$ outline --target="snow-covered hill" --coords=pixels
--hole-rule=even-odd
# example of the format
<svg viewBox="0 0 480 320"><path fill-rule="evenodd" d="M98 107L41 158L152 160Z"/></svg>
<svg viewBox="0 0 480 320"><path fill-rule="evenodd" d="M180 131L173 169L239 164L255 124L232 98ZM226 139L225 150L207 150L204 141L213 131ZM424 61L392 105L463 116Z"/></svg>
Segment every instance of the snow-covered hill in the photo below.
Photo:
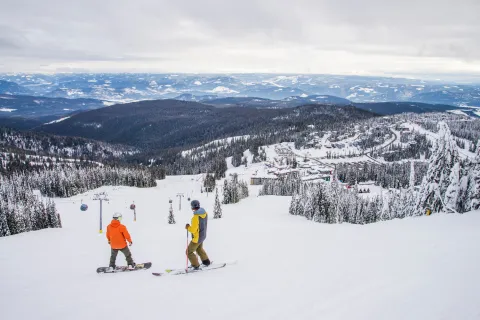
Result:
<svg viewBox="0 0 480 320"><path fill-rule="evenodd" d="M476 319L480 317L479 293L480 281L480 212L472 212L462 215L443 214L383 222L363 226L346 224L336 225L319 224L287 214L290 197L258 196L256 186L250 186L250 197L237 204L223 205L223 219L212 220L214 194L200 193L202 175L172 177L159 181L157 188L139 189L124 187L106 187L70 198L55 200L63 222L63 229L49 229L0 238L1 292L0 306L3 319L108 319L114 314L117 319L150 318L179 319L363 319ZM186 232L183 226L190 220L187 197L198 199L211 214L205 248L213 261L236 262L223 269L189 275L153 277L150 272L185 265ZM91 198L98 191L107 191L110 201L103 204L103 230L108 223L113 212L120 210L133 238L132 252L136 262L153 261L151 270L117 274L96 274L95 269L108 263L110 251L104 234L99 234L99 203ZM264 165L255 163L246 169L242 167L230 169L227 173L239 172L239 179L246 179ZM177 225L167 225L169 199L173 199ZM133 212L128 208L134 200L138 221L133 222ZM176 194L180 192L185 193L181 212ZM85 213L79 210L81 199L90 207ZM124 264L121 253L116 261L119 266Z"/></svg>

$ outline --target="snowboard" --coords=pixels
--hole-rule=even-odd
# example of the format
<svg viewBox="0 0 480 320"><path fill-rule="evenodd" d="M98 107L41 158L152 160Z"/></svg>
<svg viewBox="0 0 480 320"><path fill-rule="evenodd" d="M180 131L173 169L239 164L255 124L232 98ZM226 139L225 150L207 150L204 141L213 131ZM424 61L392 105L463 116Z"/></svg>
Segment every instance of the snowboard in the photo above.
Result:
<svg viewBox="0 0 480 320"><path fill-rule="evenodd" d="M145 262L147 263L142 263L136 264L135 269L130 270L129 271L128 266L117 266L114 270L113 272L107 272L108 267L101 267L97 268L97 273L110 273L127 272L131 271L144 270L149 269L152 265L152 263L150 262Z"/></svg>
<svg viewBox="0 0 480 320"><path fill-rule="evenodd" d="M163 272L157 272L151 273L155 276L171 275L175 275L188 274L202 272L217 269L225 267L228 263L213 263L208 266L203 266L198 270L194 270L188 271L184 268L180 269L167 269Z"/></svg>

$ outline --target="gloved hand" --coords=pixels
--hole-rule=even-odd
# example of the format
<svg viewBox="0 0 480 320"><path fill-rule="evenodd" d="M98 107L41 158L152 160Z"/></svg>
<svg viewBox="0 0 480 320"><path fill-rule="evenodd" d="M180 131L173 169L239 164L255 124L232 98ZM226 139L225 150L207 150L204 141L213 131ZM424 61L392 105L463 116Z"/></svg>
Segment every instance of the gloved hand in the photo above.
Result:
<svg viewBox="0 0 480 320"><path fill-rule="evenodd" d="M110 244L110 241L108 241L108 244Z"/></svg>
<svg viewBox="0 0 480 320"><path fill-rule="evenodd" d="M130 241L129 246L132 246L133 244L133 242L131 242Z"/></svg>
<svg viewBox="0 0 480 320"><path fill-rule="evenodd" d="M186 224L185 229L189 230L187 229L191 226L188 224Z"/></svg>

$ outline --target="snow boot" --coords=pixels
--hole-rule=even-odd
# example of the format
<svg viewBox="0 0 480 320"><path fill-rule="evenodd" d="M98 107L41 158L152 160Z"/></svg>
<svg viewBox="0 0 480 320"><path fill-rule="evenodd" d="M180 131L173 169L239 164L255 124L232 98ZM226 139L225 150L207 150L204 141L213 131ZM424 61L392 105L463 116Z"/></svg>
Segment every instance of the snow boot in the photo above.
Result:
<svg viewBox="0 0 480 320"><path fill-rule="evenodd" d="M136 268L136 264L134 262L133 264L129 264L128 266L128 270L134 270Z"/></svg>
<svg viewBox="0 0 480 320"><path fill-rule="evenodd" d="M209 259L204 260L202 261L202 265L208 267L211 263Z"/></svg>
<svg viewBox="0 0 480 320"><path fill-rule="evenodd" d="M194 266L190 265L187 269L186 271L189 272L201 270L200 266Z"/></svg>

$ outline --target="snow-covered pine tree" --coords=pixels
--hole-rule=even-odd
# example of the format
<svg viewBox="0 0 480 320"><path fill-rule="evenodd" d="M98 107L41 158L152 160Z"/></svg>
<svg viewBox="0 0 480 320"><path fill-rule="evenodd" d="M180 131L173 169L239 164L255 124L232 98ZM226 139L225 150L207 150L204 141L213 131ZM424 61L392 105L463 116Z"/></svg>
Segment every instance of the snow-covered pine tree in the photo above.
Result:
<svg viewBox="0 0 480 320"><path fill-rule="evenodd" d="M305 196L303 214L304 212L304 217L308 219L308 220L312 220L315 213L315 208L314 203L315 199L314 198L316 186L312 186L308 191L306 195Z"/></svg>
<svg viewBox="0 0 480 320"><path fill-rule="evenodd" d="M410 166L409 184L409 186L410 190L414 190L415 182L415 168L414 161L411 161Z"/></svg>
<svg viewBox="0 0 480 320"><path fill-rule="evenodd" d="M215 186L215 179L213 175L208 173L207 173L204 180L204 187L206 188L211 192Z"/></svg>
<svg viewBox="0 0 480 320"><path fill-rule="evenodd" d="M328 183L327 191L330 204L331 202L331 206L330 211L331 209L330 219L329 223L341 223L341 216L339 213L339 208L340 204L339 201L340 194L340 190L338 182L335 178L329 185Z"/></svg>
<svg viewBox="0 0 480 320"><path fill-rule="evenodd" d="M222 218L222 210L221 205L219 199L218 193L218 189L216 189L215 201L214 210L214 219L217 219Z"/></svg>
<svg viewBox="0 0 480 320"><path fill-rule="evenodd" d="M59 217L58 213L56 209L55 202L49 199L47 203L47 212L49 224L50 229L51 228L61 228L60 220Z"/></svg>
<svg viewBox="0 0 480 320"><path fill-rule="evenodd" d="M2 197L0 197L0 237L8 236L11 234L9 228L7 221L7 213L6 202L3 201Z"/></svg>
<svg viewBox="0 0 480 320"><path fill-rule="evenodd" d="M239 200L238 180L238 176L237 174L233 174L232 179L229 184L230 184L230 193L231 203L235 203L239 202L240 198Z"/></svg>
<svg viewBox="0 0 480 320"><path fill-rule="evenodd" d="M169 210L168 223L171 224L176 224L176 221L175 220L173 208L170 208Z"/></svg>
<svg viewBox="0 0 480 320"><path fill-rule="evenodd" d="M459 201L460 181L459 177L460 171L460 164L457 162L452 168L449 177L450 184L449 184L445 193L445 197L444 204L446 208L447 212L457 212L457 205Z"/></svg>
<svg viewBox="0 0 480 320"><path fill-rule="evenodd" d="M289 214L294 215L298 215L297 208L298 210L298 205L300 202L300 195L296 194L292 196L292 201L291 199L289 210Z"/></svg>
<svg viewBox="0 0 480 320"><path fill-rule="evenodd" d="M478 140L477 143L476 155L472 166L472 175L474 179L473 198L471 204L473 210L475 210L480 209L480 140Z"/></svg>
<svg viewBox="0 0 480 320"><path fill-rule="evenodd" d="M383 195L382 207L381 208L379 218L380 221L390 220L392 219L391 215L391 211L393 204L393 194L389 192Z"/></svg>
<svg viewBox="0 0 480 320"><path fill-rule="evenodd" d="M233 166L233 167L237 167L241 165L242 163L242 153L240 152L235 152L232 157L231 162Z"/></svg>
<svg viewBox="0 0 480 320"><path fill-rule="evenodd" d="M240 200L248 197L249 195L249 191L248 184L244 181L240 181L239 184L240 191L239 194L239 198Z"/></svg>
<svg viewBox="0 0 480 320"><path fill-rule="evenodd" d="M447 124L443 121L438 123L438 133L439 137L435 144L434 150L430 158L429 168L420 189L418 206L424 210L429 207L432 212L438 212L444 210L444 200L445 194L450 183L450 174L453 167L459 160L458 148Z"/></svg>
<svg viewBox="0 0 480 320"><path fill-rule="evenodd" d="M472 202L474 198L475 194L475 180L472 173L468 169L468 172L461 178L460 183L460 189L457 206L458 212L463 213L472 210Z"/></svg>
<svg viewBox="0 0 480 320"><path fill-rule="evenodd" d="M228 204L232 202L231 200L230 185L227 179L224 180L223 193L223 204Z"/></svg>

